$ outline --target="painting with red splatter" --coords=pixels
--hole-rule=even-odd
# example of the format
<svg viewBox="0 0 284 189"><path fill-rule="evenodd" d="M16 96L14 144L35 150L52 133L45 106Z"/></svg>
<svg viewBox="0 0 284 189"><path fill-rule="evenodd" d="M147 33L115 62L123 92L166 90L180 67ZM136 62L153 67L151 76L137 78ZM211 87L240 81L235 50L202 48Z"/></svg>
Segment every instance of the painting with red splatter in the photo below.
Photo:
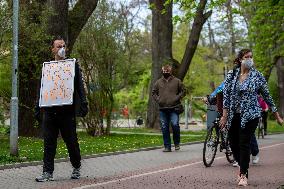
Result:
<svg viewBox="0 0 284 189"><path fill-rule="evenodd" d="M65 105L69 105L73 104L74 81L75 71L75 65L76 59L65 59L67 60L45 62L43 63L41 83L40 96L39 106L42 107L60 106Z"/></svg>

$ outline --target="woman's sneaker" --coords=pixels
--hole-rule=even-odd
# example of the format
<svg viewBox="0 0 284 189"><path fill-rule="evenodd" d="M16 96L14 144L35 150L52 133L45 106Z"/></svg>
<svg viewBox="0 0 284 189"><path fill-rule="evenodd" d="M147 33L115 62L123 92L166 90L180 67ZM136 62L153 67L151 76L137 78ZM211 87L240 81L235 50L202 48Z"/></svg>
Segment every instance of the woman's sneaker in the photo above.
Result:
<svg viewBox="0 0 284 189"><path fill-rule="evenodd" d="M259 160L260 159L258 155L254 156L252 156L252 163L254 164L258 164Z"/></svg>
<svg viewBox="0 0 284 189"><path fill-rule="evenodd" d="M238 182L238 186L247 186L248 184L246 175L244 175L242 174L240 178L240 181Z"/></svg>
<svg viewBox="0 0 284 189"><path fill-rule="evenodd" d="M238 167L239 165L237 161L235 161L232 163L233 167Z"/></svg>
<svg viewBox="0 0 284 189"><path fill-rule="evenodd" d="M41 176L35 178L37 179L34 179L38 182L39 182L54 181L53 174L47 172L43 172Z"/></svg>

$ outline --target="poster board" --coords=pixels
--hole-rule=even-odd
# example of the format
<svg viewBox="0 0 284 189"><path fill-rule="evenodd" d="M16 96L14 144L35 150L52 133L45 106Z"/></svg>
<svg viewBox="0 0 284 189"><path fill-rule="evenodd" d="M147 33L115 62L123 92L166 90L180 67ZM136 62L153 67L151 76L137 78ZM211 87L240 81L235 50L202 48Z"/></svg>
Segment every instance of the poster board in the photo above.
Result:
<svg viewBox="0 0 284 189"><path fill-rule="evenodd" d="M67 59L65 60L45 62L43 63L42 72L41 84L40 93L39 107L47 107L67 105L72 105L73 103L74 82L75 70L75 65L76 59Z"/></svg>

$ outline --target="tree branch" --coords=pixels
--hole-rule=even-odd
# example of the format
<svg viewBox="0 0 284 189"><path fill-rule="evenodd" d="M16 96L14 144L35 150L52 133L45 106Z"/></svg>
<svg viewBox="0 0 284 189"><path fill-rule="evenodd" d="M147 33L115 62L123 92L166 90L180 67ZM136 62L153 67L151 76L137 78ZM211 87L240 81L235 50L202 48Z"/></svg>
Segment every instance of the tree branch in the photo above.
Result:
<svg viewBox="0 0 284 189"><path fill-rule="evenodd" d="M68 44L69 52L71 52L74 44L80 32L97 6L98 0L79 0L75 5L73 9L68 12Z"/></svg>
<svg viewBox="0 0 284 189"><path fill-rule="evenodd" d="M192 27L191 33L190 33L186 47L186 48L180 67L179 66L177 77L183 80L186 74L187 73L193 57L199 41L200 34L204 24L209 17L211 16L212 12L212 10L209 11L204 14L202 13L204 12L207 1L208 0L201 0L199 3L194 20Z"/></svg>

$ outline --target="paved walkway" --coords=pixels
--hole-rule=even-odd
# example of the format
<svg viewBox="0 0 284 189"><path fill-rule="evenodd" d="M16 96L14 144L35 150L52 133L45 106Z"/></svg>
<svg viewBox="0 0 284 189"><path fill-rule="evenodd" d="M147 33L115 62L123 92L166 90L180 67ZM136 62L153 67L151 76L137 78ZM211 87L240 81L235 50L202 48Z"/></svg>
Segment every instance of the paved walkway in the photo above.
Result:
<svg viewBox="0 0 284 189"><path fill-rule="evenodd" d="M161 149L116 155L86 159L82 160L82 179L74 181L69 179L72 169L69 162L55 163L55 169L54 176L56 180L54 182L40 183L35 182L34 178L40 174L42 170L42 166L32 166L13 169L0 170L0 189L23 189L52 188L74 188L86 185L92 185L85 188L181 188L221 188L225 184L226 188L230 188L227 181L232 184L235 178L234 168L228 165L225 159L223 153L218 153L218 157L212 168L205 168L202 163L202 144L194 144L190 145L182 146L180 151L168 153L163 153ZM274 147L269 147L269 149L273 149L277 151L260 150L263 155L261 161L263 164L258 165L258 171L253 170L259 174L259 178L252 177L253 188L276 188L275 186L279 186L284 183L284 134L266 136L268 138L258 141L262 147L278 144ZM178 170L172 175L170 170ZM172 185L172 180L176 181L176 185ZM265 172L270 168L270 172ZM95 183L104 183L99 185ZM184 185L185 182L190 185ZM264 184L265 187L260 186ZM274 158L273 154L276 154ZM269 158L272 158L271 162Z"/></svg>

